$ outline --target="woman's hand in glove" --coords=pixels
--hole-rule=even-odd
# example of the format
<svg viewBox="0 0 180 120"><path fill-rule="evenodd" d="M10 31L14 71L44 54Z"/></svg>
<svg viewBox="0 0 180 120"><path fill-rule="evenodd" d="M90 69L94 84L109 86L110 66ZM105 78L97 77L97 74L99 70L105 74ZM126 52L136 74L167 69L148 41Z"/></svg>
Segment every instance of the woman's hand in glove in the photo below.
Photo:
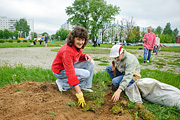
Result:
<svg viewBox="0 0 180 120"><path fill-rule="evenodd" d="M82 106L83 107L86 105L83 95L82 91L81 93L77 94L76 92L76 96L78 99L78 106Z"/></svg>

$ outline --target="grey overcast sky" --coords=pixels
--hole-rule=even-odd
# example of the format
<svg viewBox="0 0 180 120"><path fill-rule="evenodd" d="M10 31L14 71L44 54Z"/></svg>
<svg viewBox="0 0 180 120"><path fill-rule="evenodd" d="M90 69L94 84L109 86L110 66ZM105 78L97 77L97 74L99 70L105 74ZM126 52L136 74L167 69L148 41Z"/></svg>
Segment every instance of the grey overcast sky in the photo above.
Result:
<svg viewBox="0 0 180 120"><path fill-rule="evenodd" d="M33 19L34 21L34 31L40 33L44 32L48 32L50 34L55 34L58 29L60 29L61 25L65 23L68 18L65 11L66 7L71 6L74 1L75 0L0 0L0 16L5 16L9 18L14 18L21 19L19 18ZM137 25L141 27L146 27L151 26L155 28L160 25L163 29L168 22L172 23L171 24L171 28L173 29L178 28L179 31L180 29L180 0L106 0L108 5L109 4L116 5L120 7L121 10L119 15L116 16L116 21L119 20L119 21L123 18L128 18L133 16L135 23L135 25Z"/></svg>

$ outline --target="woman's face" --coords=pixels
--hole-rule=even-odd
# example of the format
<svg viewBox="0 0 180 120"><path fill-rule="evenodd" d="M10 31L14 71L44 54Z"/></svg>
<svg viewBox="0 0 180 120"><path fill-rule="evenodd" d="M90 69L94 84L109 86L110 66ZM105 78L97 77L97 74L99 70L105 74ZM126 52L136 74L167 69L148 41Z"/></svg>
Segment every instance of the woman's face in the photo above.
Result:
<svg viewBox="0 0 180 120"><path fill-rule="evenodd" d="M151 31L151 29L150 29L147 30L149 34Z"/></svg>
<svg viewBox="0 0 180 120"><path fill-rule="evenodd" d="M80 37L75 37L74 40L74 45L78 48L80 49L80 47L81 49L84 44L85 43L85 39L79 38Z"/></svg>

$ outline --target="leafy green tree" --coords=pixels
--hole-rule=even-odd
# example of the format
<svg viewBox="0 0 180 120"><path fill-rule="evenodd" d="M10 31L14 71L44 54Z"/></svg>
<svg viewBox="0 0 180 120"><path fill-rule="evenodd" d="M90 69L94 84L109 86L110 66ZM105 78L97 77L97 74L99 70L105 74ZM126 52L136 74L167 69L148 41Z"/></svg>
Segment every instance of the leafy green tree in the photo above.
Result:
<svg viewBox="0 0 180 120"><path fill-rule="evenodd" d="M132 31L134 35L134 38L135 42L139 42L140 38L140 27L139 26L135 26L133 29L133 31Z"/></svg>
<svg viewBox="0 0 180 120"><path fill-rule="evenodd" d="M171 24L169 23L167 23L163 31L163 34L166 34L171 35L172 33Z"/></svg>
<svg viewBox="0 0 180 120"><path fill-rule="evenodd" d="M27 23L26 19L20 19L20 20L16 22L15 27L17 31L22 31L22 36L23 38L29 35L30 27Z"/></svg>
<svg viewBox="0 0 180 120"><path fill-rule="evenodd" d="M155 31L156 33L160 35L162 32L162 27L158 26Z"/></svg>
<svg viewBox="0 0 180 120"><path fill-rule="evenodd" d="M8 39L10 37L10 33L6 28L4 31L4 35L3 35L5 39Z"/></svg>
<svg viewBox="0 0 180 120"><path fill-rule="evenodd" d="M178 36L179 31L176 27L173 31L174 36Z"/></svg>
<svg viewBox="0 0 180 120"><path fill-rule="evenodd" d="M11 36L12 40L14 35L12 34L14 33L9 31L9 36L10 38Z"/></svg>
<svg viewBox="0 0 180 120"><path fill-rule="evenodd" d="M55 39L55 34L52 34L51 37L51 39Z"/></svg>
<svg viewBox="0 0 180 120"><path fill-rule="evenodd" d="M34 38L37 38L37 34L38 33L34 32Z"/></svg>
<svg viewBox="0 0 180 120"><path fill-rule="evenodd" d="M175 43L176 36L178 36L179 30L177 28L173 30L172 35L172 43Z"/></svg>
<svg viewBox="0 0 180 120"><path fill-rule="evenodd" d="M17 39L18 39L18 31L17 30L13 32L13 36Z"/></svg>
<svg viewBox="0 0 180 120"><path fill-rule="evenodd" d="M174 32L173 30L172 32L171 25L170 23L167 23L163 31L163 34L166 35L162 37L165 38L164 42L167 43L172 43L170 42L175 43L176 36L177 36L179 32L177 28L175 30L174 28ZM170 39L171 39L171 40L170 41Z"/></svg>
<svg viewBox="0 0 180 120"><path fill-rule="evenodd" d="M42 36L48 35L46 36L50 35L46 32L44 32L43 31Z"/></svg>
<svg viewBox="0 0 180 120"><path fill-rule="evenodd" d="M171 43L172 42L172 38L171 35L165 34L161 34L160 36L159 34L160 42L163 43Z"/></svg>
<svg viewBox="0 0 180 120"><path fill-rule="evenodd" d="M1 31L0 29L0 39L3 39L4 34L2 29Z"/></svg>
<svg viewBox="0 0 180 120"><path fill-rule="evenodd" d="M90 0L89 3L89 8L91 16L92 19L90 23L91 25L91 33L92 35L96 35L99 29L102 28L103 28L103 24L106 23L110 23L114 18L115 20L115 15L119 14L120 8L116 6L110 5L112 4L108 5L107 5L106 1L102 0Z"/></svg>
<svg viewBox="0 0 180 120"><path fill-rule="evenodd" d="M69 22L73 25L79 26L77 25L79 25L86 28L88 30L89 30L90 22L90 17L89 4L89 0L75 0L73 4L72 3L72 7L70 6L66 8L66 12L68 16L70 16L69 20L68 18L68 22Z"/></svg>
<svg viewBox="0 0 180 120"><path fill-rule="evenodd" d="M108 5L107 4L104 0L75 0L72 6L67 7L66 10L67 15L71 17L67 20L73 25L79 25L84 27L88 30L91 30L91 34L92 36L96 35L99 29L102 28L103 28L103 24L106 23L110 22L114 18L116 14L119 14L120 8L116 6Z"/></svg>
<svg viewBox="0 0 180 120"><path fill-rule="evenodd" d="M64 40L68 37L67 36L70 32L70 30L66 30L62 28L61 29L56 31L55 38L56 39L60 40L58 39L62 40Z"/></svg>

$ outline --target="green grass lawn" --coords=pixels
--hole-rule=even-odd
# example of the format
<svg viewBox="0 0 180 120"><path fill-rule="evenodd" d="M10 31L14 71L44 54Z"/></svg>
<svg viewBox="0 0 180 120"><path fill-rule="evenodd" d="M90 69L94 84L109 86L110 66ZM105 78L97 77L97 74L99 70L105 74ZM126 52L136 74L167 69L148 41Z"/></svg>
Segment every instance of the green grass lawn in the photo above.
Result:
<svg viewBox="0 0 180 120"><path fill-rule="evenodd" d="M44 43L43 41L41 46L39 42L36 43L36 45L30 45L34 43L32 42L24 42L26 43L22 42L19 43L15 42L11 43L7 42L3 43L0 43L0 48L12 48L27 47L44 47ZM64 44L65 44L65 41L60 41L62 42L56 41L55 40L52 44L52 42L48 42L48 47L59 47Z"/></svg>

